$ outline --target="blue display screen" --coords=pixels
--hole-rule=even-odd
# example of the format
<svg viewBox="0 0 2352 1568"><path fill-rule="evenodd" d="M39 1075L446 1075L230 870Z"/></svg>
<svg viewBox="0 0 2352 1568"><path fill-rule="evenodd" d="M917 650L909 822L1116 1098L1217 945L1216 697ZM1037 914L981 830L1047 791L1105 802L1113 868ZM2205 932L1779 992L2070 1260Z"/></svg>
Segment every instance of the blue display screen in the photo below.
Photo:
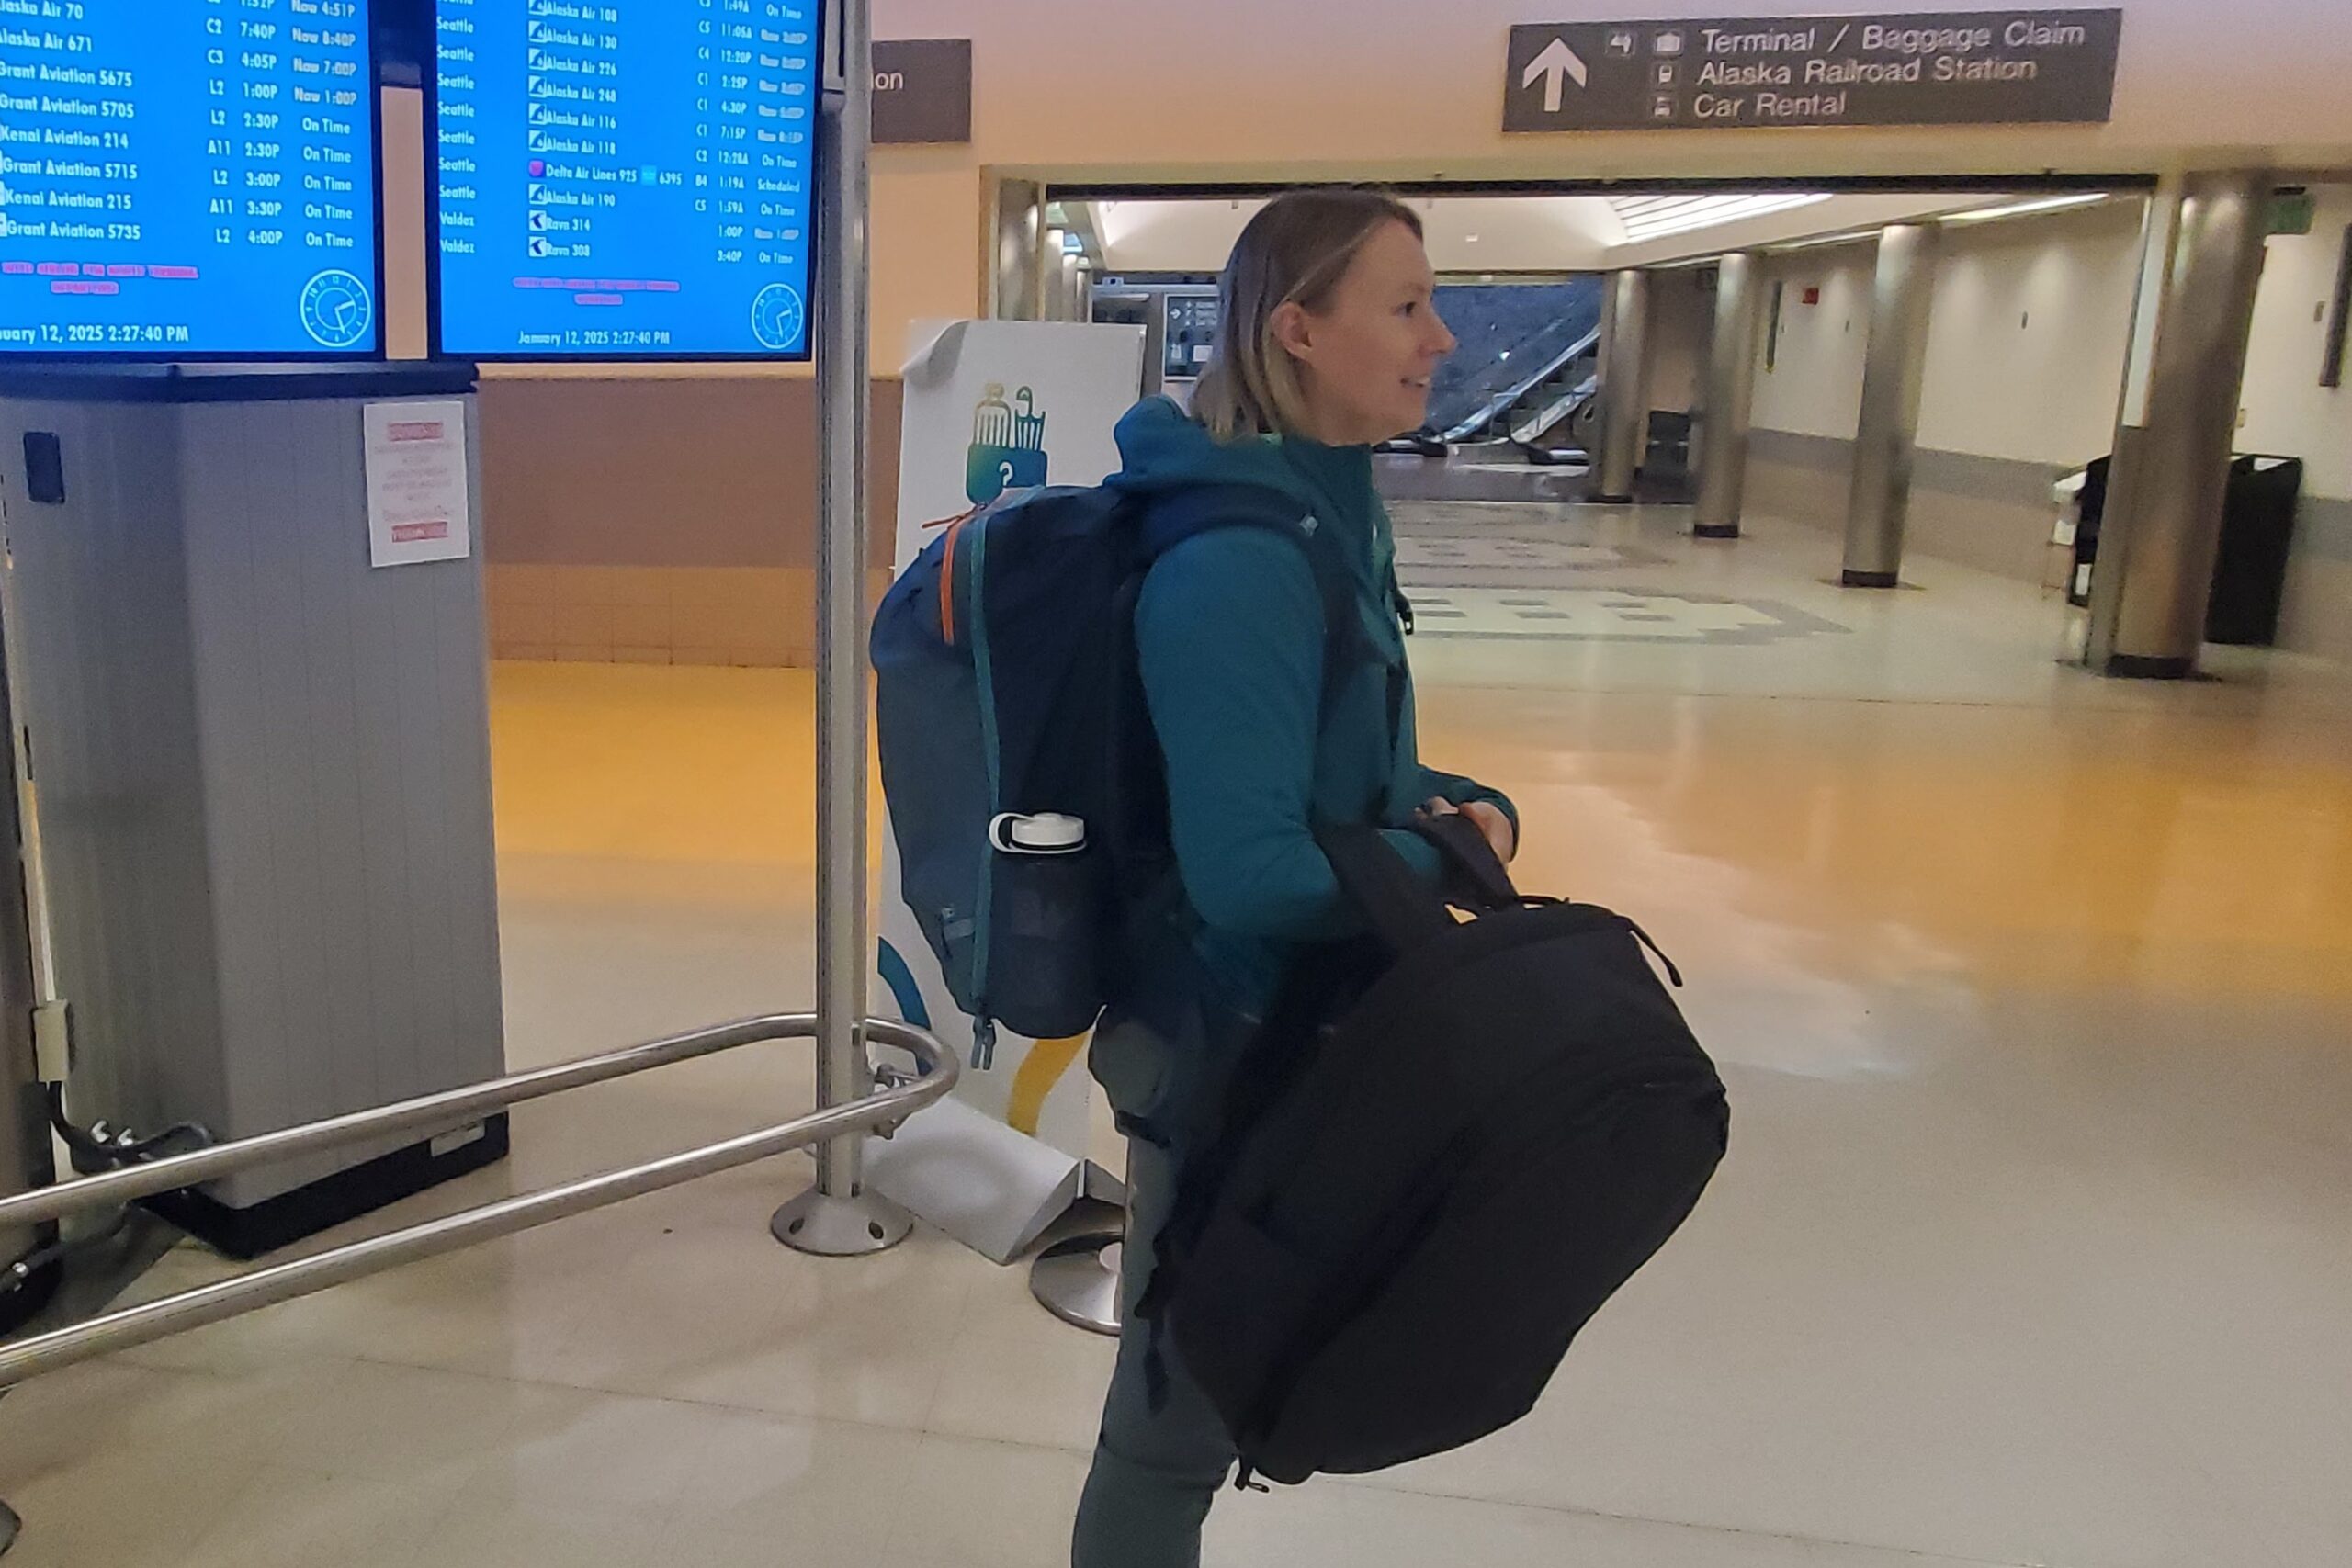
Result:
<svg viewBox="0 0 2352 1568"><path fill-rule="evenodd" d="M380 349L377 108L369 8L365 0L0 0L0 354L155 358L371 356Z"/></svg>
<svg viewBox="0 0 2352 1568"><path fill-rule="evenodd" d="M808 353L815 136L820 110L819 0L437 0L434 127L439 170L434 291L437 353L473 358L805 358Z"/></svg>

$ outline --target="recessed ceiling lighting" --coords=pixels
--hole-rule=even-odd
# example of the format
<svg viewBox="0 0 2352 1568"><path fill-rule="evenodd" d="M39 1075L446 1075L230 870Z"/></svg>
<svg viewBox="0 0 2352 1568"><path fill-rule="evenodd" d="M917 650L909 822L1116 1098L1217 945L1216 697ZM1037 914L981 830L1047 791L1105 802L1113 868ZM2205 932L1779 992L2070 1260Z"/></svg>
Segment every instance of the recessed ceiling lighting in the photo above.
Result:
<svg viewBox="0 0 2352 1568"><path fill-rule="evenodd" d="M2025 200L1945 217L1942 221L1949 224L1967 224L2088 206L2109 200L2108 192L2093 192Z"/></svg>
<svg viewBox="0 0 2352 1568"><path fill-rule="evenodd" d="M1638 243L1815 205L1831 199L1829 193L1762 193L1617 198L1611 200L1624 227L1628 243Z"/></svg>
<svg viewBox="0 0 2352 1568"><path fill-rule="evenodd" d="M1778 254L1826 247L1857 244L1870 241L1874 237L1876 231L1849 231L1822 236L1818 236L1770 248Z"/></svg>

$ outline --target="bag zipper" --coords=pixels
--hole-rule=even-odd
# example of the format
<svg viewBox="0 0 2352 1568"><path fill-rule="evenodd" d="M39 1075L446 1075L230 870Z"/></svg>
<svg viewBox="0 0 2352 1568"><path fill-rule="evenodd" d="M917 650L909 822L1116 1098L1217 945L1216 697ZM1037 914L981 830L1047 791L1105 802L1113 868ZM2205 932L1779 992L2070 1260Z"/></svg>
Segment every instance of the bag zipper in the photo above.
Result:
<svg viewBox="0 0 2352 1568"><path fill-rule="evenodd" d="M968 515L953 523L942 540L942 564L940 579L941 632L944 643L952 648L956 643L955 587L956 564L960 534L972 517Z"/></svg>

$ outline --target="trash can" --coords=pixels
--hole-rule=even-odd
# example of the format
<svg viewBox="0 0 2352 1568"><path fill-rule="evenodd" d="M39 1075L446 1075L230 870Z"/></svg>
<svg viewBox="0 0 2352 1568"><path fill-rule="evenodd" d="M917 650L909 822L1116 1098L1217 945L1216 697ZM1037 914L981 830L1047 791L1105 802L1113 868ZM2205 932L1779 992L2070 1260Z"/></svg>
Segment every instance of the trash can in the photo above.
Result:
<svg viewBox="0 0 2352 1568"><path fill-rule="evenodd" d="M2073 540L2073 569L2069 579L2067 599L2073 607L2087 607L2091 601L2091 584L2111 477L2112 456L2104 456L2086 467L2077 500L2077 513Z"/></svg>
<svg viewBox="0 0 2352 1568"><path fill-rule="evenodd" d="M2277 639L2305 465L2300 458L2257 455L2238 457L2232 464L2219 555L2207 618L2206 640L2223 645L2271 646Z"/></svg>

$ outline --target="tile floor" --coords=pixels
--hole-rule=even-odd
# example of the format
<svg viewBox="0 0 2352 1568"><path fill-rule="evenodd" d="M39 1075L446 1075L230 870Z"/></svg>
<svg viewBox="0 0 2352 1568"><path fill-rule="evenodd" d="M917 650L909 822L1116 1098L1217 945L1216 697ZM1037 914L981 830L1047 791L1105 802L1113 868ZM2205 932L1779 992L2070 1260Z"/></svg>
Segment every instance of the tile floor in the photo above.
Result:
<svg viewBox="0 0 2352 1568"><path fill-rule="evenodd" d="M1842 631L1724 645L1703 637L1424 637L1418 646L1430 757L1508 786L1529 818L1526 881L1635 911L1692 974L1690 1011L1724 1063L1739 1119L1732 1160L1694 1224L1593 1327L1538 1414L1493 1443L1370 1483L1228 1499L1213 1523L1212 1568L2340 1568L2352 1546L2352 701L2345 672L2290 660L2225 660L2226 681L2164 690L2101 684L2061 667L2064 612L2030 589L1920 560L1917 592L1860 598L1833 590L1834 539L1770 523L1728 548L1680 538L1678 517L1532 508L1426 523L1401 507L1415 591L1477 593L1485 557L1572 549L1575 579L1534 591L1770 603ZM928 1234L880 1260L828 1264L783 1252L764 1222L807 1179L797 1159L714 1179L54 1376L0 1403L0 1492L29 1522L8 1568L1050 1568L1061 1555L1109 1351L1038 1314L1019 1270L997 1270ZM533 1064L808 998L808 679L791 672L506 665L497 671L498 761L513 1055ZM387 1216L401 1220L783 1119L809 1103L806 1055L786 1046L521 1109L512 1163ZM218 1276L220 1265L183 1249L141 1285L147 1293ZM1445 545L1464 525L1490 530L1479 551Z"/></svg>

